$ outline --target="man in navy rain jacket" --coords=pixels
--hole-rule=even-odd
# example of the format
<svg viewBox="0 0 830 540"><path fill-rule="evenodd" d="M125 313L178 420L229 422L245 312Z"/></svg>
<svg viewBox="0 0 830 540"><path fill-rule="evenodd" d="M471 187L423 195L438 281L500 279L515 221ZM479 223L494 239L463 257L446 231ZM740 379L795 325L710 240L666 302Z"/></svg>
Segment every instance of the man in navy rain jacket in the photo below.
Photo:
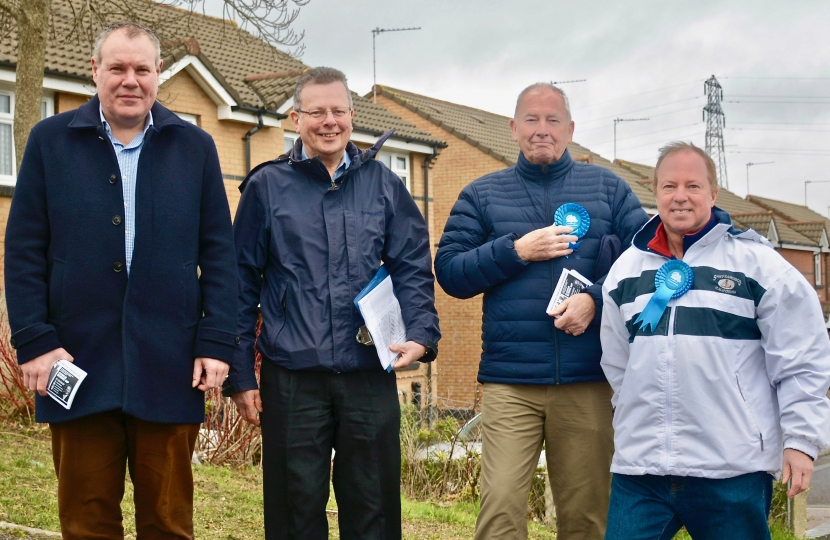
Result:
<svg viewBox="0 0 830 540"><path fill-rule="evenodd" d="M383 264L390 273L406 327L407 342L389 347L399 355L395 368L435 359L440 334L434 303L434 284L427 226L403 182L374 157L386 138L362 153L351 141L353 107L345 76L332 68L312 68L297 81L291 118L300 136L291 153L256 168L245 181L234 224L240 286L239 329L242 341L225 388L246 420L262 426L264 483L265 533L268 539L327 539L326 505L329 497L331 454L334 448L333 480L341 539L401 539L399 409L395 373L382 370L376 349L357 343L356 336L364 322L352 301ZM254 372L254 348L259 304L263 323L255 346L262 354L261 395Z"/></svg>
<svg viewBox="0 0 830 540"><path fill-rule="evenodd" d="M54 463L58 478L58 505L63 538L123 538L121 506L127 464L135 489L136 527L139 538L193 538L193 488L190 461L204 413L204 390L221 385L235 350L235 269L230 215L215 146L207 133L185 122L156 102L161 64L158 40L149 30L133 23L118 23L103 30L96 40L91 64L98 94L78 109L42 121L31 131L16 184L6 233L5 280L12 339L28 387L36 392L36 420L50 423ZM88 373L68 411L45 395L46 383L52 366L64 358Z"/></svg>
<svg viewBox="0 0 830 540"><path fill-rule="evenodd" d="M603 538L610 490L610 463L613 450L611 391L600 367L599 323L602 309L601 281L620 251L648 219L626 182L601 167L574 162L566 149L575 129L564 93L553 85L541 83L528 87L519 96L511 129L521 150L517 165L481 178L465 187L450 214L435 260L439 284L453 297L468 298L483 293L483 349L478 378L484 385L482 471L482 503L476 529L476 539L527 538L527 495L543 443L557 512L557 534L562 540ZM562 316L555 320L545 310L563 269L574 269L596 284L560 304L552 314ZM590 229L578 240L571 227L553 225L555 211L567 202L581 205L590 217ZM580 239L577 251L568 247Z"/></svg>

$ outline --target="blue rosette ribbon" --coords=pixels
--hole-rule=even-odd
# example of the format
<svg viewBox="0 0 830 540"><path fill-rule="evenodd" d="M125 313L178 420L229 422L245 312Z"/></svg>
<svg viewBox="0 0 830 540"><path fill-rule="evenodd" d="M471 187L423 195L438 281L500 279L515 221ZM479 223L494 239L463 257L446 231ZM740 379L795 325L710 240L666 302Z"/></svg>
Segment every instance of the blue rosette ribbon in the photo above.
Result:
<svg viewBox="0 0 830 540"><path fill-rule="evenodd" d="M556 210L554 216L554 223L558 226L565 226L572 227L573 231L568 234L582 238L587 232L590 226L590 217L586 209L582 206L576 203L565 203ZM582 241L569 243L569 249L577 250Z"/></svg>
<svg viewBox="0 0 830 540"><path fill-rule="evenodd" d="M679 298L691 289L694 278L693 271L689 265L680 260L670 260L662 265L658 270L655 277L655 284L656 290L647 304L636 320L634 324L643 323L641 329L648 330L651 326L651 333L655 330L670 300Z"/></svg>

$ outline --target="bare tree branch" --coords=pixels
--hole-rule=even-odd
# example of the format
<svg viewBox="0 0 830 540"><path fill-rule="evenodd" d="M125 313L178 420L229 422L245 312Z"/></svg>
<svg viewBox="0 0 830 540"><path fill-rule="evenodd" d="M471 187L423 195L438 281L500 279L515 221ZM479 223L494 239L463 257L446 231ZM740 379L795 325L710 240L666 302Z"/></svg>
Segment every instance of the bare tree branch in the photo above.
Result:
<svg viewBox="0 0 830 540"><path fill-rule="evenodd" d="M0 38L11 36L25 27L26 41L18 41L17 68L18 80L15 113L15 143L18 165L30 130L39 119L46 44L59 45L64 43L85 44L91 45L100 30L115 21L129 20L143 24L156 33L166 50L181 47L183 39L194 36L198 27L205 23L203 18L193 16L200 11L206 16L206 0L62 0L52 5L50 0L0 0ZM310 0L223 0L221 19L230 23L222 26L223 38L235 37L241 41L260 41L268 45L275 56L281 54L280 49L289 49L287 53L299 59L304 49L302 42L305 33L293 31L292 25L298 17L300 8ZM21 87L20 80L24 72L26 84Z"/></svg>
<svg viewBox="0 0 830 540"><path fill-rule="evenodd" d="M17 6L4 0L0 0L0 11L4 12L15 19L18 17L18 11Z"/></svg>

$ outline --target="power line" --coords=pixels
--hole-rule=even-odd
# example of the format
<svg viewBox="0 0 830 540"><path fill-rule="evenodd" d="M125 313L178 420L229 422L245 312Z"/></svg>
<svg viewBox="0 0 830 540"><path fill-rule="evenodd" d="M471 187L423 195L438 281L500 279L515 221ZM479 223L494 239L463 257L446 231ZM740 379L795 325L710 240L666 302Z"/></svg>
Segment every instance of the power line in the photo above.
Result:
<svg viewBox="0 0 830 540"><path fill-rule="evenodd" d="M616 139L619 141L622 141L630 139L642 137L662 132L669 131L677 130L698 125L702 124L702 122L696 122L694 123L681 125L659 130L652 131L635 135L630 135L626 137ZM613 141L609 140L610 141L604 141L597 143L590 143L593 145L597 145L608 144Z"/></svg>
<svg viewBox="0 0 830 540"><path fill-rule="evenodd" d="M654 141L642 144L628 147L619 149L622 151L634 149L652 145L659 145L663 144L663 141ZM699 134L696 132L692 133L689 133L679 136L672 138L675 140L683 139L683 138ZM597 146L602 146L599 144L593 144L592 146L596 147ZM608 144L607 142L602 144Z"/></svg>
<svg viewBox="0 0 830 540"><path fill-rule="evenodd" d="M752 95L730 94L730 97L751 98L758 98L795 99L830 99L830 96L794 96L772 95Z"/></svg>
<svg viewBox="0 0 830 540"><path fill-rule="evenodd" d="M806 156L826 156L830 157L830 152L803 152L781 151L766 149L758 149L756 150L730 150L726 153L741 154L770 154L783 155Z"/></svg>
<svg viewBox="0 0 830 540"><path fill-rule="evenodd" d="M830 130L818 130L796 129L767 128L738 128L728 127L727 130L754 131L764 131L787 132L796 132L809 133L826 132L830 132Z"/></svg>
<svg viewBox="0 0 830 540"><path fill-rule="evenodd" d="M816 101L753 101L731 100L726 100L725 103L742 104L809 104L813 105L824 104L830 104L830 101L824 101L820 102ZM821 99L827 99L826 97Z"/></svg>
<svg viewBox="0 0 830 540"><path fill-rule="evenodd" d="M819 149L799 148L781 148L773 147L775 148L753 147L748 147L738 146L737 150L769 150L793 152L825 152L830 153L830 150Z"/></svg>
<svg viewBox="0 0 830 540"><path fill-rule="evenodd" d="M581 110L609 103L616 102L639 97L653 93L659 92L692 84L698 84L703 81L698 80L685 83L666 87L631 95L602 102L592 104L577 108L573 110Z"/></svg>
<svg viewBox="0 0 830 540"><path fill-rule="evenodd" d="M758 77L740 76L735 77L722 77L722 79L742 79L765 80L830 80L830 77Z"/></svg>
<svg viewBox="0 0 830 540"><path fill-rule="evenodd" d="M589 120L582 120L581 123L586 123L610 119L621 116L658 108L699 99L703 96L696 96L696 97L684 99L664 104L656 105L622 113L618 113L607 116ZM696 109L698 107L692 107L692 109ZM681 109L685 111L690 109ZM659 115L650 115L654 117ZM660 113L664 115L668 113Z"/></svg>
<svg viewBox="0 0 830 540"><path fill-rule="evenodd" d="M795 125L818 126L830 126L830 123L802 123L780 122L731 122L731 124L744 125Z"/></svg>

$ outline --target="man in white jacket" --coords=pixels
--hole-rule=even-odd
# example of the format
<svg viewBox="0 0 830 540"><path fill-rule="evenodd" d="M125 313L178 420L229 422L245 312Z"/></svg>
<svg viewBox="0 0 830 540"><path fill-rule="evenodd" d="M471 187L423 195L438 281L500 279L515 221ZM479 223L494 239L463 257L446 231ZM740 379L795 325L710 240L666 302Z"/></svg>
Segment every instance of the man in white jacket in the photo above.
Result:
<svg viewBox="0 0 830 540"><path fill-rule="evenodd" d="M654 187L659 213L634 237L633 244L613 266L603 286L604 308L601 330L602 367L613 389L615 455L612 464L613 480L606 539L670 539L684 524L695 540L710 538L751 539L771 538L767 523L774 476L783 470L782 482L792 481L789 497L808 489L817 452L830 444L830 403L826 396L830 382L830 347L817 295L806 279L755 232L735 230L727 213L714 206L718 191L714 162L700 149L687 143L673 143L662 149L655 172Z"/></svg>

